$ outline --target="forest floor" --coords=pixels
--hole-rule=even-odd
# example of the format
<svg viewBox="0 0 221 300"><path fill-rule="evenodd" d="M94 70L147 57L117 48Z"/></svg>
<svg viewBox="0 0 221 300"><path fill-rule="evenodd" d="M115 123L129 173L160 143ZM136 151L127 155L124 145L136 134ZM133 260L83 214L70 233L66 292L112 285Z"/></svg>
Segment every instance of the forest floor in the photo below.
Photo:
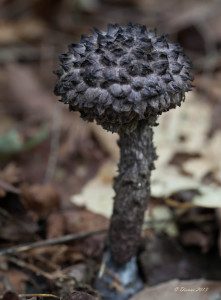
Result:
<svg viewBox="0 0 221 300"><path fill-rule="evenodd" d="M7 0L0 2L0 117L1 121L0 130L0 299L7 289L18 294L4 295L4 300L10 300L19 295L29 294L33 298L66 296L73 291L82 291L95 298L91 287L100 265L111 213L113 192L112 183L117 171L118 152L117 135L107 133L95 124L85 124L77 114L69 113L52 93L56 78L52 73L57 67L57 56L71 43L78 40L81 33L87 33L92 26L104 28L106 23L140 22L152 27L158 27L160 31L169 33L172 39L180 42L193 62L195 75L193 92L188 93L183 106L160 117L159 127L155 129L155 142L159 158L152 176L152 196L146 212L139 254L139 265L147 287L135 299L221 299L221 161L220 157L221 141L221 30L221 1L171 0L162 2L147 0L92 1L28 0Z"/></svg>

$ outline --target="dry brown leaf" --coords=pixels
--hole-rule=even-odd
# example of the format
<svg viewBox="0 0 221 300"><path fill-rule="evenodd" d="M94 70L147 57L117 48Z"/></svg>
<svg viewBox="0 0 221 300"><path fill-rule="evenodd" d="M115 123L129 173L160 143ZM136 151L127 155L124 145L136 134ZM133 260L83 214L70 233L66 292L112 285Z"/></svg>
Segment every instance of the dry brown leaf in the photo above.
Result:
<svg viewBox="0 0 221 300"><path fill-rule="evenodd" d="M203 75L198 75L195 79L195 83L198 88L199 89L210 99L215 99L213 100L218 101L221 99L221 95L220 78L214 78L216 79Z"/></svg>
<svg viewBox="0 0 221 300"><path fill-rule="evenodd" d="M97 124L92 123L91 126L93 132L98 141L101 146L110 156L114 161L118 161L119 159L119 149L117 145L118 135L118 134L105 131L102 127L97 125Z"/></svg>
<svg viewBox="0 0 221 300"><path fill-rule="evenodd" d="M193 153L202 152L203 147L207 141L207 134L209 130L210 126L212 111L211 107L207 103L200 101L199 96L195 93L192 92L187 94L186 100L183 104L181 108L177 108L168 112L168 113L162 115L159 119L159 126L155 128L155 140L159 157L157 164L160 164L164 156L165 147L168 148L172 156L176 151L182 152Z"/></svg>
<svg viewBox="0 0 221 300"><path fill-rule="evenodd" d="M29 18L30 19L26 18L27 19L20 20L14 24L13 23L11 24L15 25L17 35L20 40L29 41L35 41L40 39L43 37L47 30L47 28L43 22L43 21L39 19Z"/></svg>
<svg viewBox="0 0 221 300"><path fill-rule="evenodd" d="M21 242L26 242L32 240L38 228L37 224L32 221L29 219L24 221L24 216L22 221L20 221L21 216L10 219L9 217L7 220L2 220L2 217L0 220L0 228L1 226L0 234L0 238L8 241Z"/></svg>
<svg viewBox="0 0 221 300"><path fill-rule="evenodd" d="M0 188L0 198L1 198L5 197L6 193L5 189L1 187Z"/></svg>
<svg viewBox="0 0 221 300"><path fill-rule="evenodd" d="M197 1L192 1L191 6L188 1L186 2L182 2L177 5L176 6L174 11L169 11L168 17L169 15L168 24L169 28L173 31L177 31L187 27L191 25L198 24L199 27L203 22L207 24L210 19L212 20L220 15L220 6L218 2L216 1L211 2ZM208 32L204 32L204 35L207 37ZM210 29L208 25L208 30ZM206 20L207 22L204 21Z"/></svg>
<svg viewBox="0 0 221 300"><path fill-rule="evenodd" d="M51 119L55 104L57 105L53 98L53 94L46 92L42 85L40 84L39 80L30 67L24 66L17 64L8 64L7 67L7 73L6 73L8 85L8 89L10 93L13 100L14 109L15 109L30 119L31 118L35 120L49 120Z"/></svg>
<svg viewBox="0 0 221 300"><path fill-rule="evenodd" d="M55 211L59 209L60 205L60 196L58 192L55 187L50 184L40 185L41 184L38 184L34 185L24 185L21 189L21 200L24 206L27 210L30 210L39 217L45 217L51 213L53 211Z"/></svg>
<svg viewBox="0 0 221 300"><path fill-rule="evenodd" d="M21 179L21 170L13 163L9 163L4 169L0 171L0 179L1 179L9 183L13 184L18 183Z"/></svg>
<svg viewBox="0 0 221 300"><path fill-rule="evenodd" d="M192 230L187 230L182 233L181 236L181 241L184 246L196 246L200 247L203 253L207 253L211 248L212 238L211 236L199 230L190 229Z"/></svg>
<svg viewBox="0 0 221 300"><path fill-rule="evenodd" d="M61 236L65 233L65 222L64 217L61 213L55 212L49 215L47 219L47 239L54 238Z"/></svg>
<svg viewBox="0 0 221 300"><path fill-rule="evenodd" d="M0 44L3 45L13 44L23 40L28 41L33 41L38 40L43 37L44 33L45 33L46 29L43 22L39 20L35 19L21 19L23 20L15 21L11 21L9 22L5 21L1 21L0 24Z"/></svg>
<svg viewBox="0 0 221 300"><path fill-rule="evenodd" d="M28 280L28 276L24 273L20 271L12 269L5 271L0 271L0 277L4 277L9 283L11 287L15 290L20 293L24 293L25 292L26 284L25 284ZM3 294L4 290L0 290L0 293Z"/></svg>
<svg viewBox="0 0 221 300"><path fill-rule="evenodd" d="M79 118L74 118L74 116L71 117L73 118L64 118L64 120L62 126L65 131L67 131L66 137L65 139L60 146L59 151L59 156L61 160L65 160L72 156L76 153L81 149L85 147L85 143L90 140L91 131L89 126L84 121Z"/></svg>
<svg viewBox="0 0 221 300"><path fill-rule="evenodd" d="M69 233L74 233L100 230L108 227L108 219L98 214L85 210L76 210L73 209L63 213L63 214L65 220L66 232Z"/></svg>

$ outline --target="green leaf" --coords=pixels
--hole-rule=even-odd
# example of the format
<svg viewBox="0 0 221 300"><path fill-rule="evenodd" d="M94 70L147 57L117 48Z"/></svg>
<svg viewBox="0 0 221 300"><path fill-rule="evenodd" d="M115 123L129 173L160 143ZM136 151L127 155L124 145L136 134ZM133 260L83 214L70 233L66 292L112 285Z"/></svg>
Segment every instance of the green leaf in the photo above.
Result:
<svg viewBox="0 0 221 300"><path fill-rule="evenodd" d="M14 154L18 153L22 151L28 151L34 148L40 144L45 140L48 138L49 134L48 128L44 127L39 130L34 136L30 138L25 142L22 140L21 136L17 130L13 129L9 131L5 134L1 136L0 137L0 156L3 157L7 157Z"/></svg>
<svg viewBox="0 0 221 300"><path fill-rule="evenodd" d="M0 137L0 155L8 155L21 151L23 146L23 142L18 132L14 129L13 129L1 136Z"/></svg>

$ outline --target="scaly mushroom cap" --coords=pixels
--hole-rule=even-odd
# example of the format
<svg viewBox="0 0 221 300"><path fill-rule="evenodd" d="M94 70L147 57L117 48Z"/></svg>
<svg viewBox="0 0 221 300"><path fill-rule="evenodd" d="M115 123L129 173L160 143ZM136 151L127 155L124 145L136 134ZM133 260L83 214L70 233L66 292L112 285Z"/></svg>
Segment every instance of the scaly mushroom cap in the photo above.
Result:
<svg viewBox="0 0 221 300"><path fill-rule="evenodd" d="M82 118L88 121L95 121L106 129L112 131L127 130L131 130L135 128L138 121L144 119L148 122L153 125L157 116L163 112L180 105L184 98L184 93L191 90L191 85L192 77L190 73L191 69L191 65L189 60L185 55L179 45L169 42L165 36L157 36L155 31L150 31L144 26L136 24L129 24L125 26L116 25L108 25L106 32L95 29L91 36L82 36L79 44L71 44L67 53L60 55L60 59L61 63L60 68L56 73L59 78L55 88L55 94L61 96L61 101L69 105L70 110L80 112Z"/></svg>

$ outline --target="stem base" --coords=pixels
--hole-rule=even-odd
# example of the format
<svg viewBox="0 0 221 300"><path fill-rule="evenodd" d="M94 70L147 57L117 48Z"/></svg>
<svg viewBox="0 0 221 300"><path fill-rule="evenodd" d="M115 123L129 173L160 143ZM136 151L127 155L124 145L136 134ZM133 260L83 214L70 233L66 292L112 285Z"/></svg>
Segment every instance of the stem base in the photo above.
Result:
<svg viewBox="0 0 221 300"><path fill-rule="evenodd" d="M101 295L103 300L127 300L143 288L143 282L140 276L137 264L136 258L132 257L127 263L123 265L119 265L115 263L111 257L110 251L104 254L103 264L102 262L100 273L95 283L95 287Z"/></svg>

